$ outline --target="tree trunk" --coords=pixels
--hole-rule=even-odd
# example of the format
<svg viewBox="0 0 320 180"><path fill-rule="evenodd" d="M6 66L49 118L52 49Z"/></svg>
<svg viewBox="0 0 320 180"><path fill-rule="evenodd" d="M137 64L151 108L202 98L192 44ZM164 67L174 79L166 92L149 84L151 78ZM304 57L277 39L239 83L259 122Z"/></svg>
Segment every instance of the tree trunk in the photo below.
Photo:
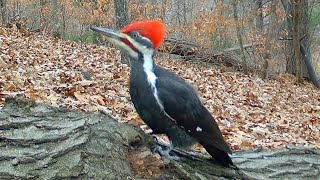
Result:
<svg viewBox="0 0 320 180"><path fill-rule="evenodd" d="M203 156L193 159L183 156L184 152L178 150L174 151L181 157L181 161L174 161L162 160L158 154L150 152L150 146L154 145L153 138L143 133L139 128L125 124L121 124L102 114L81 112L40 104L28 100L5 97L5 105L0 111L0 179L103 179L211 179L290 179L294 178L303 179L317 179L320 174L320 150L313 149L289 148L274 150L263 150L234 152L232 159L239 169L225 168L208 161Z"/></svg>
<svg viewBox="0 0 320 180"><path fill-rule="evenodd" d="M309 55L308 55L303 46L304 45L300 45L300 49L303 61L305 64L307 68L309 76L314 85L318 88L320 88L320 79L317 75L314 67L312 64L312 57Z"/></svg>
<svg viewBox="0 0 320 180"><path fill-rule="evenodd" d="M114 0L115 13L116 21L116 25L118 29L119 29L123 27L129 23L128 8L127 4L127 0ZM126 57L124 53L121 52L121 62L125 64L130 64L130 62L129 58Z"/></svg>
<svg viewBox="0 0 320 180"><path fill-rule="evenodd" d="M61 36L59 29L59 16L58 12L59 14L58 7L58 0L51 0L51 22L52 30L51 30L54 37L56 37L60 38Z"/></svg>
<svg viewBox="0 0 320 180"><path fill-rule="evenodd" d="M276 0L272 0L271 3L270 20L267 32L266 33L265 43L265 47L264 51L263 56L264 61L262 71L262 78L267 79L268 77L268 70L269 62L271 58L271 41L273 33L272 29L275 28L276 18L275 10L276 10L277 2Z"/></svg>
<svg viewBox="0 0 320 180"><path fill-rule="evenodd" d="M256 27L262 36L263 32L263 14L262 10L263 6L263 2L262 0L258 0L255 2L257 15L256 18Z"/></svg>
<svg viewBox="0 0 320 180"><path fill-rule="evenodd" d="M6 10L7 12L6 7L6 0L0 0L0 5L1 17L1 21L2 25L6 25L7 23L7 17L6 14L7 14Z"/></svg>
<svg viewBox="0 0 320 180"><path fill-rule="evenodd" d="M300 49L300 44L299 39L300 41L299 30L299 12L300 6L299 8L300 3L299 0L294 0L292 1L293 5L293 9L294 13L293 20L293 41L294 55L294 59L296 66L296 70L295 72L297 80L301 83L303 81L302 74L302 63Z"/></svg>
<svg viewBox="0 0 320 180"><path fill-rule="evenodd" d="M285 41L285 46L286 64L286 72L292 74L295 72L293 67L295 67L294 61L292 60L293 58L292 53L293 55L293 41L289 40L290 39L292 39L293 33L293 18L292 20L293 14L292 6L289 2L289 0L282 0L282 4L284 9L286 13L286 17L287 29L284 29L286 37L283 39L289 39L287 40L289 41Z"/></svg>
<svg viewBox="0 0 320 180"><path fill-rule="evenodd" d="M310 77L311 80L315 86L319 88L320 86L320 82L315 71L315 69L312 64L312 59L310 49L310 44L309 33L306 33L309 31L308 24L308 2L306 1L300 1L300 8L304 12L299 14L302 16L299 21L300 22L302 21L304 23L300 23L300 28L299 27L300 35L300 40L299 38L300 46L301 57L303 60L302 66L303 73L303 77ZM288 32L288 37L285 39L288 39L287 44L288 45L286 49L287 59L287 72L293 74L295 74L296 70L296 62L292 56L293 52L292 48L293 46L293 41L291 40L293 35L293 14L292 5L286 0L282 0L282 3L285 10L287 14ZM305 46L306 44L307 48L303 46ZM307 75L304 74L307 73Z"/></svg>
<svg viewBox="0 0 320 180"><path fill-rule="evenodd" d="M241 49L240 52L240 56L243 62L243 69L244 73L248 73L247 63L246 60L244 52L243 43L241 32L241 28L240 28L238 15L237 0L233 0L232 4L233 6L234 17L236 24L237 37L239 42L239 45Z"/></svg>
<svg viewBox="0 0 320 180"><path fill-rule="evenodd" d="M129 23L128 13L128 9L127 2L126 0L114 0L115 11L116 21L116 25L118 29L119 27L119 29L123 27Z"/></svg>
<svg viewBox="0 0 320 180"><path fill-rule="evenodd" d="M309 9L308 0L301 0L296 2L299 2L299 8L298 6L299 12L299 30L300 42L305 48L306 53L309 55L311 54L310 43L310 32L309 25L310 27L309 14ZM301 65L303 66L302 69L304 74L306 74L307 70L305 65L303 64Z"/></svg>
<svg viewBox="0 0 320 180"><path fill-rule="evenodd" d="M286 55L287 61L287 65L286 72L292 74L296 74L297 68L296 59L295 61L294 52L294 48L293 43L290 39L293 39L293 31L294 25L293 21L294 13L293 4L293 0L291 2L288 0L282 0L282 2L287 18L287 22L288 30L287 28L288 36L286 39L289 39L289 41L287 41ZM300 9L299 17L298 21L299 23L298 28L299 26L299 37L300 37L299 41L305 48L305 52L310 55L310 51L309 30L308 5L308 1L304 0L302 1L298 1L300 5L298 8ZM303 62L302 65L302 76L304 77L308 77L308 72L305 64ZM301 55L299 59L302 59Z"/></svg>

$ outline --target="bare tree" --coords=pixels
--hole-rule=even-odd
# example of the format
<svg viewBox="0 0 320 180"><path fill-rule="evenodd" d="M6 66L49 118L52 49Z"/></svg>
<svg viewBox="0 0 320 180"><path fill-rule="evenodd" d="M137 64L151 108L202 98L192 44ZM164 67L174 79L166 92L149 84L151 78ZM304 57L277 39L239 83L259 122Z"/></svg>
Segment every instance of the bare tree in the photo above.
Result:
<svg viewBox="0 0 320 180"><path fill-rule="evenodd" d="M114 0L115 13L116 21L116 25L118 29L122 28L123 27L129 23L128 10L127 1L125 0ZM121 62L126 64L130 64L129 61L129 60L122 52L121 55Z"/></svg>
<svg viewBox="0 0 320 180"><path fill-rule="evenodd" d="M263 12L262 10L263 6L263 2L262 0L258 0L255 2L257 15L256 18L256 27L261 34L262 34L263 30Z"/></svg>
<svg viewBox="0 0 320 180"><path fill-rule="evenodd" d="M275 26L276 20L276 16L275 12L277 3L276 4L276 0L272 0L271 3L270 21L269 24L265 40L265 47L263 55L264 63L263 62L262 76L264 79L268 78L268 70L269 62L271 58L271 41L273 32L272 30Z"/></svg>
<svg viewBox="0 0 320 180"><path fill-rule="evenodd" d="M300 50L300 46L299 39L300 41L299 34L299 24L300 4L300 0L293 0L293 13L294 11L293 20L293 40L294 56L294 60L296 63L296 75L298 82L302 82L303 81L302 76L302 63Z"/></svg>
<svg viewBox="0 0 320 180"><path fill-rule="evenodd" d="M58 0L51 0L51 16L52 22L51 20L52 24L51 22L52 28L52 32L55 37L60 37L59 28L59 23L58 6Z"/></svg>
<svg viewBox="0 0 320 180"><path fill-rule="evenodd" d="M128 9L127 2L126 0L114 0L115 13L116 19L116 24L117 28L121 28L129 23L128 13Z"/></svg>
<svg viewBox="0 0 320 180"><path fill-rule="evenodd" d="M297 19L299 24L298 28L299 32L299 44L301 53L300 58L304 60L301 62L302 70L302 76L309 76L312 81L314 85L320 88L320 81L315 72L315 68L312 64L311 56L310 43L309 26L308 1L304 0L299 2L300 6L299 5L299 10L303 12L300 13L298 12L299 19ZM283 8L285 9L287 16L287 27L288 37L286 38L287 42L286 54L287 58L287 65L286 70L288 73L295 74L297 73L297 63L296 59L292 57L293 51L293 25L294 27L293 19L294 15L293 8L293 2L295 1L282 0Z"/></svg>
<svg viewBox="0 0 320 180"><path fill-rule="evenodd" d="M238 12L237 4L237 0L233 0L232 4L233 6L233 11L234 17L236 24L237 37L239 42L240 50L240 54L243 64L243 70L245 73L249 73L248 72L247 64L244 52L243 43L242 37L241 30L239 23Z"/></svg>
<svg viewBox="0 0 320 180"><path fill-rule="evenodd" d="M1 21L3 25L5 25L7 20L6 19L6 0L0 0L0 5L1 17Z"/></svg>
<svg viewBox="0 0 320 180"><path fill-rule="evenodd" d="M287 64L286 71L291 74L296 74L297 67L296 62L292 56L294 54L293 43L292 38L293 40L293 35L294 21L293 23L294 11L293 4L294 0L288 1L290 0L282 0L282 3L284 8L286 12L287 22L286 20L287 26L288 38L286 52L287 60ZM308 1L306 0L301 1L301 0L299 2L300 6L299 7L301 13L298 14L299 18L297 22L299 22L298 26L299 30L299 37L302 38L298 41L305 47L306 54L310 54L309 37L308 28L309 24L308 17ZM309 76L305 73L307 73L306 67L304 63L302 63L303 68L303 76Z"/></svg>

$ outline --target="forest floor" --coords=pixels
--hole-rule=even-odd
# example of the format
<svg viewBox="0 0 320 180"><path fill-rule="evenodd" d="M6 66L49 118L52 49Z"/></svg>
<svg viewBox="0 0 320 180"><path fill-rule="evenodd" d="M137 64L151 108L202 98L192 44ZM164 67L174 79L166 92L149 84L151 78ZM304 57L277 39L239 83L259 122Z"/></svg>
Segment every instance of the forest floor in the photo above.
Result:
<svg viewBox="0 0 320 180"><path fill-rule="evenodd" d="M65 106L72 109L78 109L84 111L102 111L110 115L120 122L139 125L143 129L147 131L148 129L139 118L130 100L128 86L130 69L127 65L121 64L119 50L114 48L70 42L49 37L40 33L33 34L29 33L21 33L14 29L0 28L0 110L6 95L27 97L36 101L57 106ZM163 56L156 56L156 63L173 71L181 76L193 85L198 91L202 101L216 119L223 134L233 150L239 150L259 148L279 148L289 144L320 148L320 90L309 83L297 84L293 76L285 74L277 76L270 80L263 80L257 76L233 72L223 72L218 69L167 57Z"/></svg>

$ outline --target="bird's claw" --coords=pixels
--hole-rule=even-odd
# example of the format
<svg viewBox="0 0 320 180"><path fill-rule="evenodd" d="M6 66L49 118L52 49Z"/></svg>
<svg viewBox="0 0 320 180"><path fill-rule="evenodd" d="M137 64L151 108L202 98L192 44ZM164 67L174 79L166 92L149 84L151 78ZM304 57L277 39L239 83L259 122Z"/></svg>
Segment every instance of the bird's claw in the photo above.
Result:
<svg viewBox="0 0 320 180"><path fill-rule="evenodd" d="M158 145L152 150L155 152L157 152L162 156L168 159L177 161L181 159L177 156L171 155L170 156L170 152L171 152L173 148L171 147L169 147L164 149L160 146Z"/></svg>
<svg viewBox="0 0 320 180"><path fill-rule="evenodd" d="M188 154L188 155L192 157L198 157L198 154L196 152L190 151L186 153Z"/></svg>

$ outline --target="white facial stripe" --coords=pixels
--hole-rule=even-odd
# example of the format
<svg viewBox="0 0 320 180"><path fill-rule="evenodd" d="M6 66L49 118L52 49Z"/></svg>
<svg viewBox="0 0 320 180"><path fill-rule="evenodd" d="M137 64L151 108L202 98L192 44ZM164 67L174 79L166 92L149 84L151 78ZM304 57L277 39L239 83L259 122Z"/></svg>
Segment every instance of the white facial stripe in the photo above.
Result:
<svg viewBox="0 0 320 180"><path fill-rule="evenodd" d="M150 42L152 44L151 40L145 37L141 36L141 38L145 40Z"/></svg>
<svg viewBox="0 0 320 180"><path fill-rule="evenodd" d="M121 41L120 41L110 38L109 41L112 42L112 43L126 51L129 55L135 58L138 58L138 53L133 50L129 47L128 46L128 45Z"/></svg>
<svg viewBox="0 0 320 180"><path fill-rule="evenodd" d="M150 48L146 48L148 47L142 45L135 40L129 36L126 37L129 42L139 51L143 54L150 53L147 51L150 51ZM148 38L144 37L141 37L141 38L146 40L150 42L151 42ZM152 51L151 57L152 59L153 49Z"/></svg>

